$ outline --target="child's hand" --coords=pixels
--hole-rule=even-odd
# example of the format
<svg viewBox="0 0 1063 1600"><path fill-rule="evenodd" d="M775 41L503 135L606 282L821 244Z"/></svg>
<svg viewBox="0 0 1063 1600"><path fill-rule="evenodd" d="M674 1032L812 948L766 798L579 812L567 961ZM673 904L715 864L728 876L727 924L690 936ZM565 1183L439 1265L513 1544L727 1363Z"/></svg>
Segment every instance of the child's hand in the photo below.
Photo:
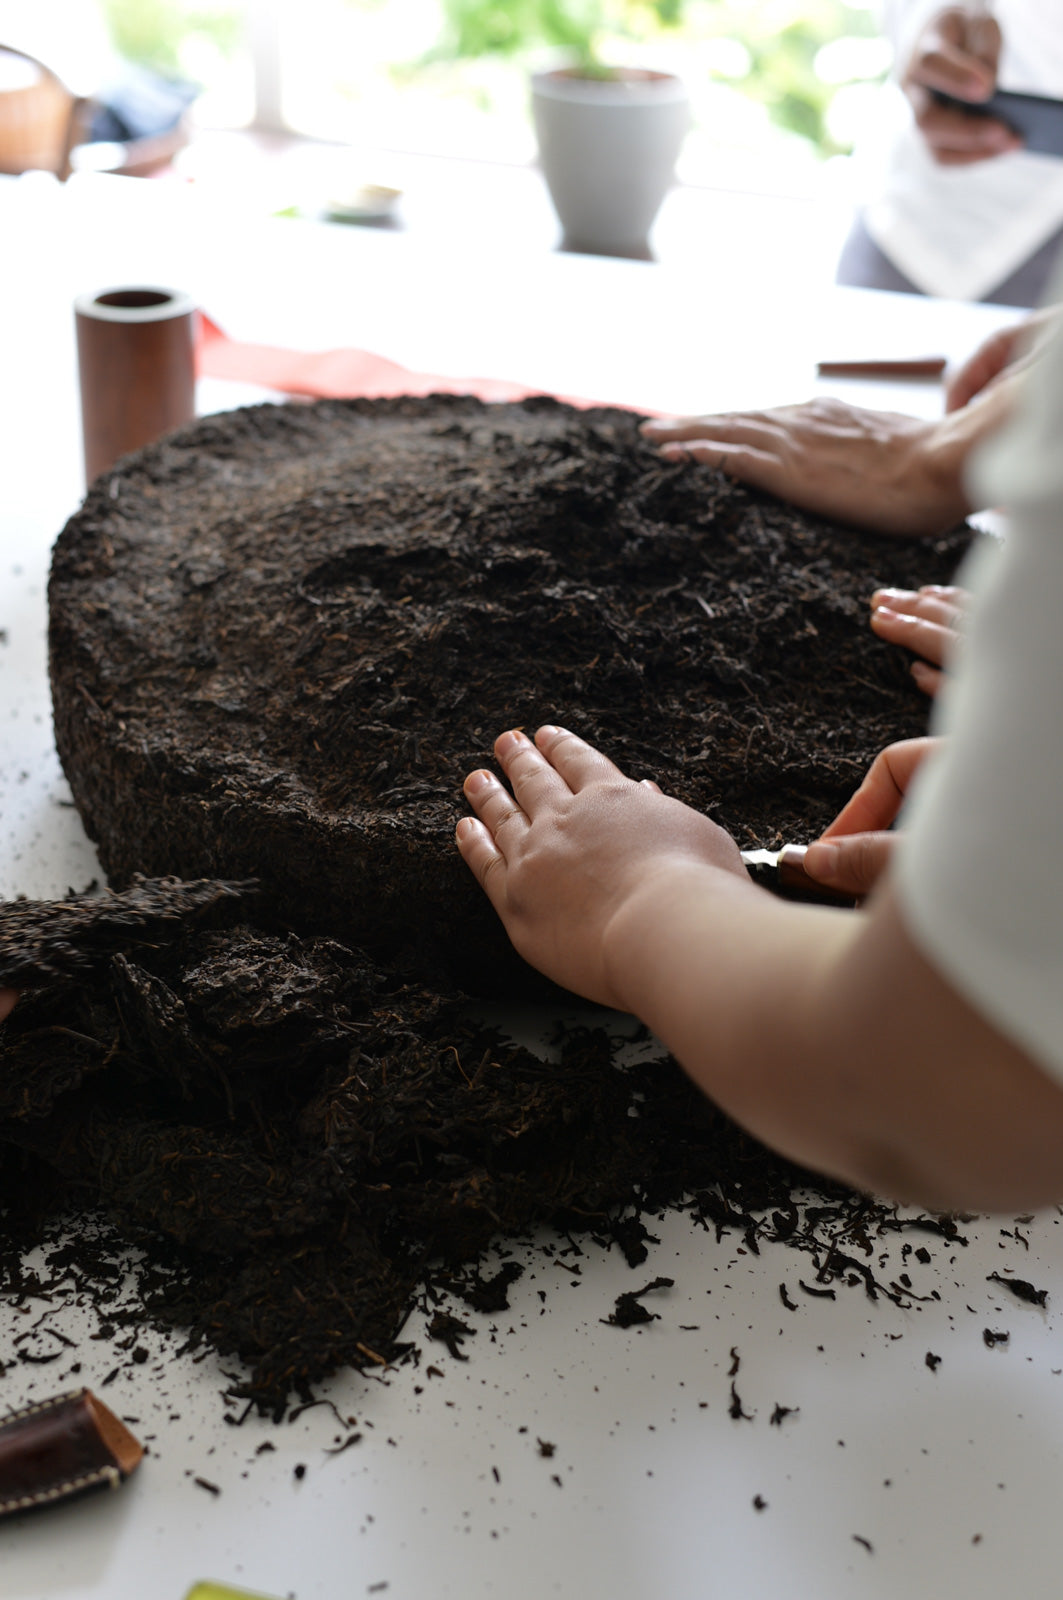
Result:
<svg viewBox="0 0 1063 1600"><path fill-rule="evenodd" d="M921 658L912 663L911 672L918 686L929 695L936 694L944 678L944 668L957 646L969 597L967 590L954 586L928 585L917 590L880 589L872 597L871 627L877 635L888 642L907 648Z"/></svg>
<svg viewBox="0 0 1063 1600"><path fill-rule="evenodd" d="M0 988L0 1022L10 1013L18 999L18 991L8 988Z"/></svg>
<svg viewBox="0 0 1063 1600"><path fill-rule="evenodd" d="M618 938L631 942L641 903L647 908L642 938L653 939L653 918L674 888L688 883L692 866L721 868L752 886L732 838L705 816L661 793L654 783L629 780L606 757L564 729L544 725L533 743L523 733L511 731L497 739L494 750L513 792L488 770L476 770L465 780L464 791L477 816L459 821L455 837L464 860L480 881L520 955L553 980L595 1002L628 1010L613 953Z"/></svg>
<svg viewBox="0 0 1063 1600"><path fill-rule="evenodd" d="M808 847L803 862L806 873L816 881L860 898L869 893L886 869L899 835L889 831L899 812L915 772L942 741L936 737L924 737L891 744L876 757L860 787L819 839Z"/></svg>

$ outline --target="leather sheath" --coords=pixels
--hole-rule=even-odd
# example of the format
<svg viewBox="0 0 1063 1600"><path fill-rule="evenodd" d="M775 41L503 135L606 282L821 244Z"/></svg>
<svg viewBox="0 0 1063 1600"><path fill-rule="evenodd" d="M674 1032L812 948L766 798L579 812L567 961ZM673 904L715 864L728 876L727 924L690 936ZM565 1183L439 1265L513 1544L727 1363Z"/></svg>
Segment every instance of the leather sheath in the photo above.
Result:
<svg viewBox="0 0 1063 1600"><path fill-rule="evenodd" d="M0 1516L41 1508L98 1488L117 1488L136 1467L144 1450L124 1424L85 1388L26 1406L0 1419Z"/></svg>

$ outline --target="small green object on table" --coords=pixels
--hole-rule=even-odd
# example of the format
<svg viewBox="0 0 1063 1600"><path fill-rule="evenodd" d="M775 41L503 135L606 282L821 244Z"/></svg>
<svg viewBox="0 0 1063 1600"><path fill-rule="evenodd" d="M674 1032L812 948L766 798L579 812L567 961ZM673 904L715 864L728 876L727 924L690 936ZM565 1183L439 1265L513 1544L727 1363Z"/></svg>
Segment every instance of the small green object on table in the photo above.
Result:
<svg viewBox="0 0 1063 1600"><path fill-rule="evenodd" d="M194 1584L185 1595L184 1600L274 1600L274 1597L265 1596L258 1593L210 1581L201 1581Z"/></svg>

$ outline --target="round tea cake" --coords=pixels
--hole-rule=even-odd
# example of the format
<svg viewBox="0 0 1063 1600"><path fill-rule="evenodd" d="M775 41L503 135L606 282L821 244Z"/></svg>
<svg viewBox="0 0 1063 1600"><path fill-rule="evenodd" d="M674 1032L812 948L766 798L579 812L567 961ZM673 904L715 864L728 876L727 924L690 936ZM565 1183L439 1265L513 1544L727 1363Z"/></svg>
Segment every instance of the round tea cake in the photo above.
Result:
<svg viewBox="0 0 1063 1600"><path fill-rule="evenodd" d="M598 744L624 768L711 812L747 845L808 837L831 817L882 744L924 731L927 711L900 653L876 641L867 626L867 598L876 586L949 580L965 543L965 532L932 544L872 540L797 513L701 467L667 464L639 438L637 417L615 409L577 410L545 398L489 407L469 397L261 406L205 419L126 459L98 480L56 543L50 586L50 654L57 746L81 814L114 887L138 874L261 880L261 914L302 930L330 933L425 970L445 966L471 988L511 980L515 957L452 843L465 773L486 762L502 729L556 720Z"/></svg>

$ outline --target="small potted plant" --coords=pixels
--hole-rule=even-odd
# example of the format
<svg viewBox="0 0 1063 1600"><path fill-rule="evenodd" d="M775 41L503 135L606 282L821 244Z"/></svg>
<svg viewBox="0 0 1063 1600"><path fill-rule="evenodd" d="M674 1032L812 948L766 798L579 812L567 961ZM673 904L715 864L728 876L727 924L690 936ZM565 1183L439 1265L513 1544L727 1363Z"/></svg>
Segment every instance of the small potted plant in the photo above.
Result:
<svg viewBox="0 0 1063 1600"><path fill-rule="evenodd" d="M676 160L691 121L688 96L681 79L670 73L627 67L607 67L592 62L535 73L532 78L532 108L542 170L563 229L563 249L640 258L649 256L649 231L673 179Z"/></svg>
<svg viewBox="0 0 1063 1600"><path fill-rule="evenodd" d="M532 74L531 102L541 166L563 229L564 249L639 257L649 256L648 233L673 177L675 162L692 118L683 81L670 73L605 62L602 41L634 40L672 28L681 20L685 0L512 0L504 6L484 0L443 0L448 52L455 57L494 55L519 58L534 50L549 49L562 57L564 63Z"/></svg>

